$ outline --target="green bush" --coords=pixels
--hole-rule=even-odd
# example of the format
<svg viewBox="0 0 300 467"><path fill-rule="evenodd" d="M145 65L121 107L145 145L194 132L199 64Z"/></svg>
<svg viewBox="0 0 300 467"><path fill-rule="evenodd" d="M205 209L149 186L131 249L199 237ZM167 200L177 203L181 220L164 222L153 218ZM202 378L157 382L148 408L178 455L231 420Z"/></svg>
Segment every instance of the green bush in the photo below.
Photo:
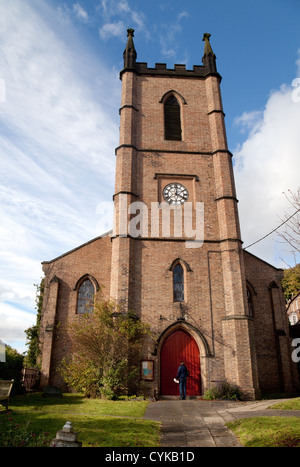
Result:
<svg viewBox="0 0 300 467"><path fill-rule="evenodd" d="M213 387L206 391L203 397L204 399L209 400L223 399L230 400L243 400L244 396L241 390L238 385L232 384L226 381L220 381L217 385Z"/></svg>
<svg viewBox="0 0 300 467"><path fill-rule="evenodd" d="M22 383L22 372L23 366L24 356L20 354L14 349L8 345L5 346L5 362L0 362L0 380L9 380L14 379L14 384L12 390L12 394L21 394L25 392L24 387Z"/></svg>
<svg viewBox="0 0 300 467"><path fill-rule="evenodd" d="M122 313L116 303L110 300L104 300L100 294L96 297L93 312L77 317L68 327L68 333L72 341L73 346L72 357L63 359L60 372L68 386L78 392L82 392L88 397L104 397L108 399L115 399L121 395L131 395L139 393L140 389L139 372L139 364L141 356L141 339L150 333L148 326L144 323L132 312Z"/></svg>

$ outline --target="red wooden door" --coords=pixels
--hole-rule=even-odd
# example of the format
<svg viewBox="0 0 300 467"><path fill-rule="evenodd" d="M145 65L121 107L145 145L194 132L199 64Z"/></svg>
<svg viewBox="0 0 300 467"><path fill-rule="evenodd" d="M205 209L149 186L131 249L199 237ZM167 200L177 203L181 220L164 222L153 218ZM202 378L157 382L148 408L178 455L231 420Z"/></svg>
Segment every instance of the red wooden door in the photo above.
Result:
<svg viewBox="0 0 300 467"><path fill-rule="evenodd" d="M200 370L199 349L193 337L183 330L178 330L169 336L165 341L162 347L161 354L161 395L179 395L179 384L174 382L181 359L184 361L190 374L187 380L187 396L196 396L201 394L200 379Z"/></svg>

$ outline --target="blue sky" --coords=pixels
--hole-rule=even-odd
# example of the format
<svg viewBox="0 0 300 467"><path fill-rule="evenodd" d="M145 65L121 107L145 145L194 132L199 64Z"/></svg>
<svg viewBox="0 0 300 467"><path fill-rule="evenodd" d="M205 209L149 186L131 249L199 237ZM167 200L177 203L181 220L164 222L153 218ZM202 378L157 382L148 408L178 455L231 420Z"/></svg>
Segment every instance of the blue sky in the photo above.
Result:
<svg viewBox="0 0 300 467"><path fill-rule="evenodd" d="M296 81L300 76L300 5L298 0L250 0L246 2L231 0L146 1L142 0L0 0L0 216L0 339L24 352L24 329L35 323L35 284L40 282L42 275L41 262L55 257L99 235L112 227L112 196L114 189L115 159L114 150L118 145L119 113L121 86L118 73L122 68L127 27L134 28L138 61L147 62L149 66L162 62L171 68L178 63L185 63L188 68L202 63L204 31L211 33L211 43L217 58L218 71L223 77L221 85L229 148L233 154L241 224L244 245L254 242L276 227L286 212L291 214L293 210L283 194L289 190L295 191L299 188L300 99L295 99ZM285 245L279 244L275 234L248 250L274 265L284 267L295 262Z"/></svg>

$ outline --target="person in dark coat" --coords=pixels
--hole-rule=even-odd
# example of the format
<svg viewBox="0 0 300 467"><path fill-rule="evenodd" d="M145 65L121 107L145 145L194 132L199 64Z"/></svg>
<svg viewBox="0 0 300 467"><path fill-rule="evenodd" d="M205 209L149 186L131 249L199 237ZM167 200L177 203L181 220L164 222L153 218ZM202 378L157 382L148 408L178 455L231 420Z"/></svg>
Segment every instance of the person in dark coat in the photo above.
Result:
<svg viewBox="0 0 300 467"><path fill-rule="evenodd" d="M185 367L184 361L181 361L177 373L176 379L179 380L180 398L181 399L186 399L186 384L189 373L186 366Z"/></svg>

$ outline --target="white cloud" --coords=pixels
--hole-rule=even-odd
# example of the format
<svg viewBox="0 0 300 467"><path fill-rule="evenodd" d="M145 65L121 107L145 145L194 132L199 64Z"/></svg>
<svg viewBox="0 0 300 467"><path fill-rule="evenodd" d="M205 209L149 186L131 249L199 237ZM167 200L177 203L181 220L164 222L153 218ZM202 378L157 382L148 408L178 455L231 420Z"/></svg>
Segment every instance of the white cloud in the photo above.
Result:
<svg viewBox="0 0 300 467"><path fill-rule="evenodd" d="M179 13L173 23L164 24L160 25L160 30L159 37L161 48L161 54L167 59L175 58L177 51L176 45L178 44L177 36L182 32L182 27L181 22L183 19L187 19L190 15L185 11L181 11L183 12ZM188 61L186 60L183 62L185 63Z"/></svg>
<svg viewBox="0 0 300 467"><path fill-rule="evenodd" d="M124 34L125 28L124 24L122 21L118 21L120 22L108 23L104 25L100 28L99 33L101 39L106 40L110 38L111 37L115 37L124 38Z"/></svg>
<svg viewBox="0 0 300 467"><path fill-rule="evenodd" d="M146 35L148 39L150 35L147 30L146 25L146 19L145 15L141 12L132 11L131 14L132 19L134 27L136 27L137 31L144 32Z"/></svg>
<svg viewBox="0 0 300 467"><path fill-rule="evenodd" d="M120 87L117 73L106 70L98 57L91 55L73 29L68 10L53 10L44 0L0 2L0 79L4 80L6 95L0 106L0 154L1 170L0 193L0 275L1 279L0 304L2 319L0 338L5 341L8 336L11 342L14 337L20 341L22 329L34 315L27 317L26 310L34 310L35 289L33 284L39 283L42 274L41 261L51 259L101 234L97 207L100 201L111 200L113 189L115 164L114 149L118 144L118 116L115 110L119 104ZM84 14L78 7L78 14ZM24 308L24 314L19 310Z"/></svg>
<svg viewBox="0 0 300 467"><path fill-rule="evenodd" d="M130 8L127 1L126 0L122 0L120 1L119 1L117 5L117 9L121 12L130 12Z"/></svg>
<svg viewBox="0 0 300 467"><path fill-rule="evenodd" d="M182 18L186 18L188 19L190 15L189 14L188 12L184 11L182 11L178 16L178 20L179 22Z"/></svg>
<svg viewBox="0 0 300 467"><path fill-rule="evenodd" d="M97 227L98 235L99 235L108 231L112 229L113 225L114 208L114 204L113 201L103 201L98 204L96 211L97 215Z"/></svg>
<svg viewBox="0 0 300 467"><path fill-rule="evenodd" d="M255 133L260 126L264 115L263 111L255 110L254 110L250 112L245 112L240 116L236 117L234 120L234 124L238 126L240 126L240 131L243 133L247 133L245 132L250 131L251 135Z"/></svg>
<svg viewBox="0 0 300 467"><path fill-rule="evenodd" d="M102 40L106 40L112 37L117 37L124 41L126 31L126 27L132 27L149 38L150 36L146 23L146 16L142 11L130 9L131 8L126 0L110 0L108 3L106 0L102 0L98 7L102 14L103 19L103 23L99 30L99 35Z"/></svg>
<svg viewBox="0 0 300 467"><path fill-rule="evenodd" d="M73 5L73 9L77 17L85 23L87 23L89 18L87 11L86 11L78 2Z"/></svg>
<svg viewBox="0 0 300 467"><path fill-rule="evenodd" d="M249 134L245 142L234 152L235 160L235 175L242 232L245 247L259 239L277 227L286 213L292 214L292 210L283 193L289 190L296 191L299 186L300 161L299 157L300 137L300 102L294 102L292 94L293 90L290 86L284 85L279 89L272 92L263 111L255 111L247 113L236 119L236 123L241 125L242 130L247 130ZM287 266L279 259L287 256L287 248L277 242L278 238L275 233L269 237L250 248L249 251L280 267Z"/></svg>
<svg viewBox="0 0 300 467"><path fill-rule="evenodd" d="M63 26L67 26L70 24L71 18L71 14L70 10L65 3L57 8L58 15L58 19L59 23Z"/></svg>
<svg viewBox="0 0 300 467"><path fill-rule="evenodd" d="M26 350L25 346L24 331L36 323L36 318L34 314L25 311L17 308L16 306L12 306L2 302L0 312L0 338L4 343L9 345L14 348L17 343L19 352L25 351Z"/></svg>

